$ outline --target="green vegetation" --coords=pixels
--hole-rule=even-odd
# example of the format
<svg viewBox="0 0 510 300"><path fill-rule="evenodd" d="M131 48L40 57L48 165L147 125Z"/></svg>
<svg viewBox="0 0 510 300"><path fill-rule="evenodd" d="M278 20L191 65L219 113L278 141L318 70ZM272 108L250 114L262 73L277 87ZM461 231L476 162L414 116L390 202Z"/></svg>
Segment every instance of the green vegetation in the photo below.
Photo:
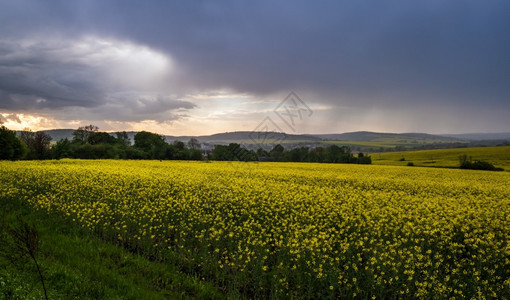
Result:
<svg viewBox="0 0 510 300"><path fill-rule="evenodd" d="M494 171L503 171L503 169L501 168L497 168L492 164L488 162L478 160L472 161L471 157L468 157L466 154L459 156L460 168L463 169L479 170Z"/></svg>
<svg viewBox="0 0 510 300"><path fill-rule="evenodd" d="M360 153L356 157L351 153L350 148L344 146L340 147L336 145L330 145L326 147L317 147L310 149L306 147L295 148L287 151L282 145L278 144L271 151L267 152L262 149L258 149L256 154L258 155L259 160L268 161L291 162L306 162L329 163L344 163L367 164L371 164L371 157Z"/></svg>
<svg viewBox="0 0 510 300"><path fill-rule="evenodd" d="M47 289L49 299L154 299L177 298L221 298L220 294L214 286L202 280L197 276L184 274L178 266L167 262L154 261L130 252L117 244L108 243L92 235L87 231L56 215L34 210L16 198L0 198L1 205L0 214L0 299L44 299L44 290L35 264L31 261L30 256L18 257L21 253L10 232L26 228L23 224L28 224L37 231L38 243L31 246L38 246L36 258Z"/></svg>
<svg viewBox="0 0 510 300"><path fill-rule="evenodd" d="M0 161L0 213L3 227L18 226L18 215L37 230L40 243L37 259L51 299L69 298L140 299L203 297L266 299L414 299L507 299L510 295L509 228L510 196L508 172L467 171L451 169L304 163L271 163L166 161L66 160L56 161ZM43 298L42 286L33 263L15 264L3 259L0 263L1 291L6 298ZM4 238L0 247L10 243Z"/></svg>
<svg viewBox="0 0 510 300"><path fill-rule="evenodd" d="M65 138L51 145L51 136L43 132L21 131L18 139L14 132L2 127L0 134L0 149L4 149L0 154L0 160L11 160L24 159L28 160L73 158L86 159L146 159L169 160L197 160L238 161L256 161L260 160L269 161L294 162L345 163L371 164L371 157L360 153L355 158L349 147L333 145L325 147L320 146L315 148L301 147L287 150L280 144L275 145L272 150L268 152L261 148L256 151L248 149L237 143L231 143L227 145L214 145L213 150L203 150L200 143L196 138L191 138L186 145L183 141L174 140L170 145L163 136L154 133L143 131L134 134L134 142L132 146L127 132L117 132L115 137L110 133L98 131L98 126L88 125L74 130L72 142Z"/></svg>
<svg viewBox="0 0 510 300"><path fill-rule="evenodd" d="M407 148L413 148L422 146L426 145L441 144L453 143L454 141L450 141L446 140L438 142L437 140L431 139L405 139L397 138L391 137L393 138L379 138L369 141L351 141L347 140L343 141L327 141L324 143L332 144L348 146L354 148L368 148L372 149L383 148L386 150L406 147Z"/></svg>
<svg viewBox="0 0 510 300"><path fill-rule="evenodd" d="M344 137L347 139L342 139L325 141L325 143L346 146L357 150L374 152L375 151L386 151L410 149L415 149L425 147L435 147L442 148L448 145L468 144L467 142L452 138L423 134L399 134L381 133L360 132L356 133L349 133L337 136L340 138Z"/></svg>
<svg viewBox="0 0 510 300"><path fill-rule="evenodd" d="M22 158L25 154L26 150L23 146L22 142L16 137L15 133L9 130L5 126L0 126L0 160L16 160Z"/></svg>
<svg viewBox="0 0 510 300"><path fill-rule="evenodd" d="M450 149L426 150L377 153L372 154L372 158L373 164L386 165L405 166L408 162L412 162L415 166L438 167L458 168L460 166L459 157L465 155L475 161L483 161L491 164L498 168L502 168L510 172L510 146L497 146L495 147L458 148Z"/></svg>

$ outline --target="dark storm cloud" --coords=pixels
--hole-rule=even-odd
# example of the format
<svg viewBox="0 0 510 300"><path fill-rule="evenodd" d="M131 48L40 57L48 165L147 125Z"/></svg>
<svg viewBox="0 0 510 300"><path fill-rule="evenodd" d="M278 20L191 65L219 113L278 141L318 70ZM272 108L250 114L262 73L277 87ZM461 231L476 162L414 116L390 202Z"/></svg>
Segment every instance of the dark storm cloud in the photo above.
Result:
<svg viewBox="0 0 510 300"><path fill-rule="evenodd" d="M192 103L180 100L175 96L161 94L165 90L157 90L159 78L151 78L165 75L160 65L165 63L164 57L126 43L113 43L92 38L64 39L48 37L48 40L32 37L25 39L6 39L0 43L0 108L8 111L45 112L64 109L64 112L52 112L61 119L77 119L85 116L89 119L101 119L121 121L130 121L151 120L162 121L175 119L175 115L168 112L180 108L189 109L195 107ZM141 70L140 66L148 64L152 58L153 70ZM145 55L146 61L140 62L140 55ZM69 108L74 107L74 114ZM123 53L120 58L117 52Z"/></svg>
<svg viewBox="0 0 510 300"><path fill-rule="evenodd" d="M0 42L0 94L2 98L0 108L11 109L21 108L30 110L31 109L56 108L68 106L79 106L88 107L100 104L102 83L97 81L99 71L76 62L68 62L59 53L60 48L48 48L42 45L35 45L24 47L15 43Z"/></svg>
<svg viewBox="0 0 510 300"><path fill-rule="evenodd" d="M486 101L498 103L509 96L510 62L510 39L507 33L510 28L510 4L502 1L424 1L420 3L405 1L389 1L373 3L347 2L309 2L290 1L286 2L249 3L231 2L222 5L206 2L158 5L112 3L107 7L92 7L92 15L118 10L119 16L106 15L94 30L100 31L106 28L112 34L146 43L172 53L182 68L180 80L183 84L193 84L201 88L231 87L241 91L261 94L298 89L312 89L334 98L340 92L359 101L372 101L374 97L400 97L395 102L412 101L409 97L431 94L428 98L451 99L455 101L478 101L483 97Z"/></svg>
<svg viewBox="0 0 510 300"><path fill-rule="evenodd" d="M510 34L510 3L506 1L459 1L328 1L324 2L292 1L243 2L237 1L210 2L126 1L55 1L48 4L37 1L3 2L0 14L0 35L11 38L39 35L66 38L87 34L132 41L168 54L174 59L177 72L171 79L176 93L226 88L259 96L294 90L316 96L312 101L334 105L408 106L429 104L453 107L497 107L510 110ZM68 103L94 107L106 99L96 96L105 89L96 81L84 80L87 76L67 76L71 66L37 57L43 61L33 63L44 72L49 68L55 75L45 82L2 65L0 71L0 90L9 95L20 93L53 100L43 105L58 106ZM34 99L14 99L3 97L2 106L13 108L19 105L34 105ZM19 62L7 61L15 66L19 68ZM0 56L8 51L0 48Z"/></svg>
<svg viewBox="0 0 510 300"><path fill-rule="evenodd" d="M90 109L86 114L90 114L86 118L93 120L112 119L112 115L116 121L127 121L154 120L160 122L176 120L184 114L177 112L180 109L191 109L196 106L189 102L175 99L167 96L157 95L141 95L135 92L127 93L117 94L108 99L107 103L102 106Z"/></svg>

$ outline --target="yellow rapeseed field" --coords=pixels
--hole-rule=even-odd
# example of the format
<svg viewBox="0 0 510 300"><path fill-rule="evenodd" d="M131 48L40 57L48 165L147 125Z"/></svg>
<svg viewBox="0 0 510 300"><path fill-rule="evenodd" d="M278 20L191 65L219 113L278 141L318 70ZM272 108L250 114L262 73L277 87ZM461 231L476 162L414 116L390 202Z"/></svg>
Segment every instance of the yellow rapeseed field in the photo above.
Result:
<svg viewBox="0 0 510 300"><path fill-rule="evenodd" d="M302 163L256 163L149 161L95 161L63 160L31 162L0 162L0 200L10 197L20 199L37 209L44 210L87 228L104 238L155 259L177 261L185 271L215 282L230 292L235 291L247 297L342 298L510 298L510 173L446 169Z"/></svg>

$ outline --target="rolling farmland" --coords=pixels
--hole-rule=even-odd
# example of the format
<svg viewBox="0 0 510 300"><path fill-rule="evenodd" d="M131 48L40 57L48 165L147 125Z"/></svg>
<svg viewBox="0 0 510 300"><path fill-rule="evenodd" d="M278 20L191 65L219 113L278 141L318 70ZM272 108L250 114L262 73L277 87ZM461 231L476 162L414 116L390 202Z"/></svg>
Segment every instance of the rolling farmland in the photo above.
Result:
<svg viewBox="0 0 510 300"><path fill-rule="evenodd" d="M405 166L411 161L415 166L436 167L442 167L453 168L459 166L459 156L465 155L473 160L482 160L491 163L495 166L503 168L507 171L510 171L510 146L500 146L496 147L485 147L463 148L459 148L432 150L408 151L397 152L375 153L371 154L373 164L384 165Z"/></svg>
<svg viewBox="0 0 510 300"><path fill-rule="evenodd" d="M297 298L342 297L385 298L393 296L426 298L431 297L500 297L510 295L510 219L510 174L506 172L489 172L446 169L300 163L270 163L146 161L97 161L64 160L29 162L0 162L1 170L0 201L19 201L59 222L79 227L102 240L159 263L177 265L182 272L213 284L224 294L239 297L293 297Z"/></svg>

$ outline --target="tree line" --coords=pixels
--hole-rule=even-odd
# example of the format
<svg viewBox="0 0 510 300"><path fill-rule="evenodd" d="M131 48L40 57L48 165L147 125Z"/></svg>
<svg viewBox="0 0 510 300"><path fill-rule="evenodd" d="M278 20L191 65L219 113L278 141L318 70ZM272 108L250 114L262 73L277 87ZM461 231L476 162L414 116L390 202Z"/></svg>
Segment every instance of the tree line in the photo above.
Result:
<svg viewBox="0 0 510 300"><path fill-rule="evenodd" d="M99 131L99 127L92 125L80 127L74 131L72 139L62 139L52 144L50 135L42 132L21 131L19 135L3 126L0 127L0 159L9 160L29 159L27 160L44 159L77 158L82 159L147 159L170 160L206 160L229 161L270 161L293 162L346 163L371 164L371 157L360 153L356 156L352 154L348 147L332 145L325 147L285 149L282 145L278 144L269 151L260 148L256 151L247 149L235 142L228 145L215 145L211 151L203 151L200 142L193 137L186 143L178 140L168 144L162 136L154 133L143 131L136 133L132 144L126 132L118 132L114 134Z"/></svg>

